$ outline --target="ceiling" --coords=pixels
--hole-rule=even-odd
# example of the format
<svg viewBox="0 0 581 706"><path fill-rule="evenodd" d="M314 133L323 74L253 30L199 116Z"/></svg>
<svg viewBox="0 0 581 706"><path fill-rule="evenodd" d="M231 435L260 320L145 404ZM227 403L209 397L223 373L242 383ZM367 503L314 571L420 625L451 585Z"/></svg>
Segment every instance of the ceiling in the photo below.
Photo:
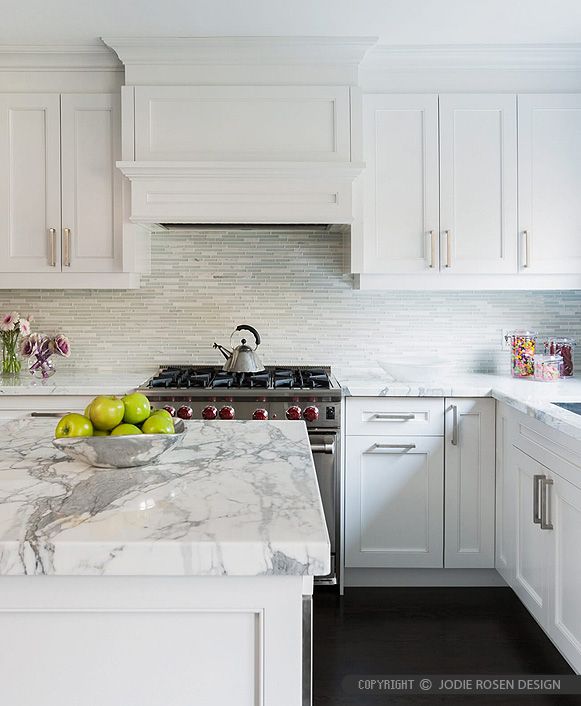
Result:
<svg viewBox="0 0 581 706"><path fill-rule="evenodd" d="M52 43L97 44L99 36L278 35L377 35L383 44L477 44L576 43L581 41L581 0L48 0L3 0L0 27L0 44L37 44Z"/></svg>

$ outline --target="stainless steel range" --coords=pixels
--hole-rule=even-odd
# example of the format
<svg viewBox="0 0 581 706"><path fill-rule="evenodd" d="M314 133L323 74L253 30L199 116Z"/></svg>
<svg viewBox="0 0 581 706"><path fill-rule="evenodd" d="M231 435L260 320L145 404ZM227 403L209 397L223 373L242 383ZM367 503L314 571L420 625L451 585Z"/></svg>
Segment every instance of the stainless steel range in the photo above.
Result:
<svg viewBox="0 0 581 706"><path fill-rule="evenodd" d="M273 419L304 421L307 427L331 544L331 574L316 580L320 584L334 584L338 581L340 522L339 511L341 400L341 388L328 367L269 367L257 373L230 373L217 366L184 366L164 366L148 381L142 390L156 405L168 405L174 407L178 416L184 418L260 420Z"/></svg>

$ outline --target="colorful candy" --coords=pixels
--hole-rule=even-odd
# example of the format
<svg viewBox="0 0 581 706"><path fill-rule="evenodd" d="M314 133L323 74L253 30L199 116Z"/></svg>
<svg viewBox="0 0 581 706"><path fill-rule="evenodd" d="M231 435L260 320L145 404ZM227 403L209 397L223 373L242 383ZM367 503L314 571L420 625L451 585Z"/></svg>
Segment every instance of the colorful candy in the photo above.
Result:
<svg viewBox="0 0 581 706"><path fill-rule="evenodd" d="M573 349L576 343L575 339L553 337L549 337L544 343L545 347L545 353L552 355L559 355L563 358L562 375L564 377L568 377L573 376L574 368L574 364Z"/></svg>
<svg viewBox="0 0 581 706"><path fill-rule="evenodd" d="M504 337L511 345L511 373L513 377L521 378L533 375L534 371L534 362L535 348L537 333L529 331L513 331Z"/></svg>
<svg viewBox="0 0 581 706"><path fill-rule="evenodd" d="M554 355L538 354L534 356L534 379L545 382L551 382L558 381L561 375L563 364L563 358L559 355Z"/></svg>

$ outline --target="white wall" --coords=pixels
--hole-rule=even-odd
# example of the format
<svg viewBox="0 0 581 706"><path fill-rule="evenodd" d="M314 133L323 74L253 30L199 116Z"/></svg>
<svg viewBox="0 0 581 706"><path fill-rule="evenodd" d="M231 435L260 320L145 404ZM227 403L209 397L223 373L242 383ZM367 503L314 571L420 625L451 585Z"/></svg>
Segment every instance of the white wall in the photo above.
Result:
<svg viewBox="0 0 581 706"><path fill-rule="evenodd" d="M95 1L85 0L21 0L17 2L3 2L0 23L0 43L40 43L58 41L78 43L96 42L98 36L141 35L378 35L382 44L546 43L579 42L581 38L581 3L577 0L406 0L104 0Z"/></svg>

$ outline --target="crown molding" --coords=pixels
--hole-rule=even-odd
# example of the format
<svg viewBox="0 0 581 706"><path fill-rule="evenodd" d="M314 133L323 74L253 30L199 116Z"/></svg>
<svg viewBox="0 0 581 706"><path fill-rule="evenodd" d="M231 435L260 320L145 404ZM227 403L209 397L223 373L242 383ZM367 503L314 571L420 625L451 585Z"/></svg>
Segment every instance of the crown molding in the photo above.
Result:
<svg viewBox="0 0 581 706"><path fill-rule="evenodd" d="M547 70L564 71L581 69L581 44L565 44L561 45L421 45L397 46L377 45L368 52L361 66L361 70L396 72L471 69L514 70Z"/></svg>
<svg viewBox="0 0 581 706"><path fill-rule="evenodd" d="M0 45L0 71L122 71L124 67L112 51L103 45L62 45L58 44L44 45L5 45Z"/></svg>

